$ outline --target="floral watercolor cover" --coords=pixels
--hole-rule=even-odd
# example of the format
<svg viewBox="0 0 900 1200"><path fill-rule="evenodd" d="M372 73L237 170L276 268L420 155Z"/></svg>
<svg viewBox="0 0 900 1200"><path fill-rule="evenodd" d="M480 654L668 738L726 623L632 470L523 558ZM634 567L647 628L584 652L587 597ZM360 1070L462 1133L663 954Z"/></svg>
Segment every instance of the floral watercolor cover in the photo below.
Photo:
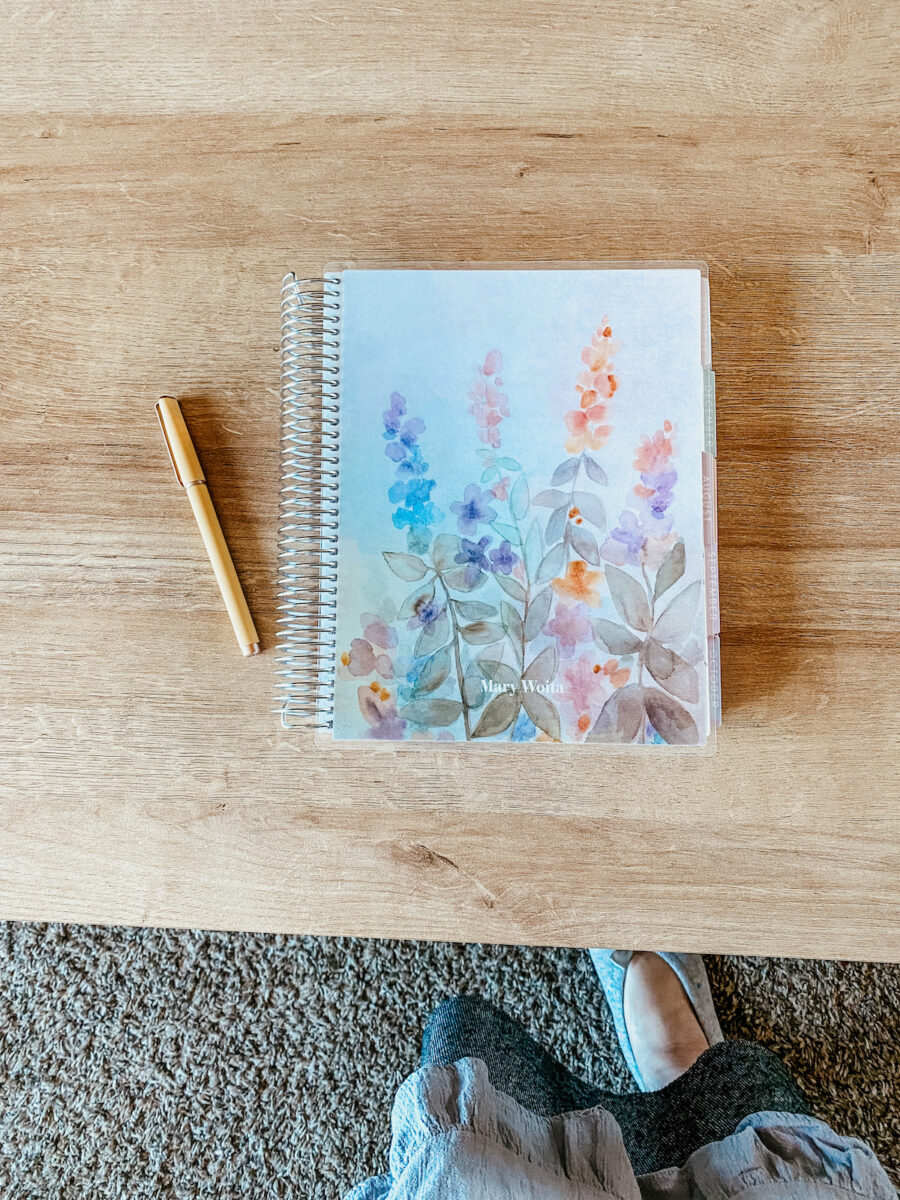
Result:
<svg viewBox="0 0 900 1200"><path fill-rule="evenodd" d="M333 736L337 739L444 742L545 742L701 746L709 736L702 465L704 438L701 270L693 268L566 270L346 270L342 273L340 502Z"/></svg>

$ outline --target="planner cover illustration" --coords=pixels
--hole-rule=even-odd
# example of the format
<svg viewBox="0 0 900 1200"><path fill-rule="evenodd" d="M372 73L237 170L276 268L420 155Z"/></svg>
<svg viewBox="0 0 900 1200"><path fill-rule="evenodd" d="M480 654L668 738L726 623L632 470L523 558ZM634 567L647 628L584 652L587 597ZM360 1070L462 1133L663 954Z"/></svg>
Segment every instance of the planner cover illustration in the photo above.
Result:
<svg viewBox="0 0 900 1200"><path fill-rule="evenodd" d="M554 742L658 747L704 745L716 720L710 704L710 651L717 629L709 628L710 490L706 479L707 518L704 522L704 278L699 267L681 269L483 270L350 269L333 278L340 314L331 397L340 439L335 438L336 600L319 669L328 691L328 722L336 740L425 742Z"/></svg>

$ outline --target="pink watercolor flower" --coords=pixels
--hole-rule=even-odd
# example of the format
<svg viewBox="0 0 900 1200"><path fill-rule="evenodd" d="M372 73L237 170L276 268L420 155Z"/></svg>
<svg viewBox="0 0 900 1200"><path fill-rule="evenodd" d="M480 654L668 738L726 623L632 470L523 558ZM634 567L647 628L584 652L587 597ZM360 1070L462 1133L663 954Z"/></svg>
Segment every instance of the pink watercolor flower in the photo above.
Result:
<svg viewBox="0 0 900 1200"><path fill-rule="evenodd" d="M363 677L377 671L384 679L393 678L393 665L388 654L376 654L370 642L362 638L351 640L350 651L340 654L339 673L342 677Z"/></svg>
<svg viewBox="0 0 900 1200"><path fill-rule="evenodd" d="M584 652L574 662L561 670L562 681L565 689L561 700L570 706L578 714L589 712L595 699L604 693L604 677L601 672L593 670L596 664L594 655L589 652Z"/></svg>
<svg viewBox="0 0 900 1200"><path fill-rule="evenodd" d="M363 630L363 637L374 646L384 649L391 649L396 647L398 643L398 636L396 631L388 625L386 621L377 614L369 612L362 614L360 619Z"/></svg>
<svg viewBox="0 0 900 1200"><path fill-rule="evenodd" d="M641 444L637 447L634 467L639 473L653 475L666 470L673 453L672 430L672 423L666 420L663 429L656 431L652 438L646 435L642 436Z"/></svg>
<svg viewBox="0 0 900 1200"><path fill-rule="evenodd" d="M630 676L630 668L620 668L618 660L612 659L601 665L590 652L585 652L572 664L561 671L565 691L561 697L562 703L573 713L568 732L574 741L581 740L592 727L608 695L608 688L617 689L625 685Z"/></svg>
<svg viewBox="0 0 900 1200"><path fill-rule="evenodd" d="M498 376L502 370L502 356L499 350L495 349L488 352L481 368L482 374L486 376Z"/></svg>
<svg viewBox="0 0 900 1200"><path fill-rule="evenodd" d="M586 604L580 602L569 606L557 602L554 618L544 625L544 632L556 639L561 658L571 658L577 645L587 639L592 633Z"/></svg>
<svg viewBox="0 0 900 1200"><path fill-rule="evenodd" d="M495 498L501 501L507 501L509 493L510 476L506 475L492 486L491 491Z"/></svg>
<svg viewBox="0 0 900 1200"><path fill-rule="evenodd" d="M468 411L476 418L479 440L497 450L501 443L499 428L502 419L510 415L507 396L500 390L502 383L499 375L502 365L502 357L499 350L492 350L486 356L470 388L469 397L472 402Z"/></svg>

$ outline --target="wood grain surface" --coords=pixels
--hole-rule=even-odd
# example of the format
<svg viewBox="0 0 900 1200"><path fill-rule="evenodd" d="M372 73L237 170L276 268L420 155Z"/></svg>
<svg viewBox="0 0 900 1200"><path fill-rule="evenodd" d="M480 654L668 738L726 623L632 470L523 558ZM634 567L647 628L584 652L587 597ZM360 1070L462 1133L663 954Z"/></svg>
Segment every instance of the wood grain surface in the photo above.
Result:
<svg viewBox="0 0 900 1200"><path fill-rule="evenodd" d="M289 3L13 2L0 6L0 464L0 620L3 666L0 742L0 917L472 940L611 945L900 960L897 590L900 229L895 5L879 0L694 0L681 4L442 0ZM718 427L724 725L716 758L644 762L540 749L520 761L452 750L325 753L279 726L273 707L279 279L348 256L382 261L703 258L710 264ZM152 408L161 392L180 396L267 653L241 660L186 501L171 475Z"/></svg>

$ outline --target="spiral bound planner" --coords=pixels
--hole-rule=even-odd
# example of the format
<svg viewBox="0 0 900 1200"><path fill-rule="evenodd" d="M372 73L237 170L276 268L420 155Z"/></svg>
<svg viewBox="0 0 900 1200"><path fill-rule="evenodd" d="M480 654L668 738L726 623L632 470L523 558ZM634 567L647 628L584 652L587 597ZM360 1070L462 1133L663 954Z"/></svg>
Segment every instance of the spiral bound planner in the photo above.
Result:
<svg viewBox="0 0 900 1200"><path fill-rule="evenodd" d="M713 750L720 717L714 398L706 266L700 263L371 268L351 263L331 268L319 279L284 278L282 301L282 483L279 542L279 710L284 726L314 729L320 745L470 743L474 745L576 744L646 753Z"/></svg>

